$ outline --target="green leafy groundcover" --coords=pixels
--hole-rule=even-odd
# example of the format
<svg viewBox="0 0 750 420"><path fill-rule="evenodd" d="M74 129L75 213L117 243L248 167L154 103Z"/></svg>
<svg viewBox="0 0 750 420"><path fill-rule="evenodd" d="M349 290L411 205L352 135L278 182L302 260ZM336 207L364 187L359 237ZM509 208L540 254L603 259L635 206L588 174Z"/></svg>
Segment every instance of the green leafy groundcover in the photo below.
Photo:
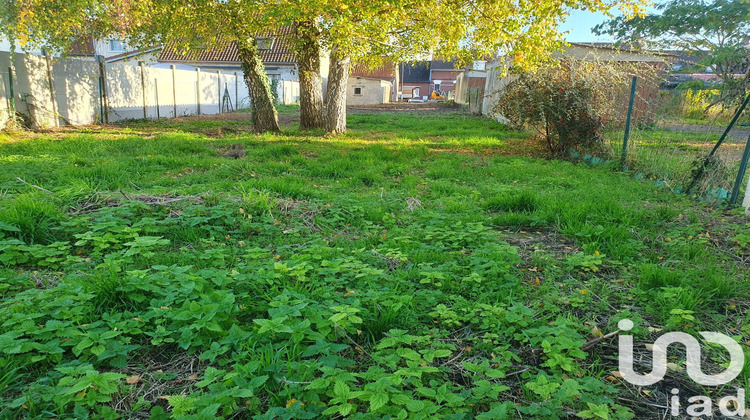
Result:
<svg viewBox="0 0 750 420"><path fill-rule="evenodd" d="M456 138L419 141L391 139L368 145L356 131L347 137L318 141L302 137L264 138L246 134L215 140L187 133L166 133L150 139L109 133L6 141L0 153L6 169L0 178L5 194L0 211L0 399L1 418L309 418L340 415L355 418L632 418L649 407L617 401L626 388L609 372L617 369L608 346L582 349L587 341L612 330L621 317L633 319L642 338L648 325L683 330L727 324L742 326L746 269L706 238L703 214L712 214L651 185L600 169L531 159L494 157L488 152L516 134L494 133L472 141L482 152L470 153ZM247 151L239 160L221 155L228 146ZM433 142L443 150L457 143L463 153L432 152ZM16 175L51 192L17 182ZM728 226L730 238L745 227Z"/></svg>

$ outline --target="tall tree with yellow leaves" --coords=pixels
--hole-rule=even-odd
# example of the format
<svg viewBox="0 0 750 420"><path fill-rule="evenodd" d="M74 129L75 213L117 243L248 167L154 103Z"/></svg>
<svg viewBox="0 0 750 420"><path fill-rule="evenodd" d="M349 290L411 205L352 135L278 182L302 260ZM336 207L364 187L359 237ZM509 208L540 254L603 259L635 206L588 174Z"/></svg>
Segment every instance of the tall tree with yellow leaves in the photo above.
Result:
<svg viewBox="0 0 750 420"><path fill-rule="evenodd" d="M257 131L280 131L267 77L258 53L255 36L290 24L294 29L293 46L298 57L301 89L301 128L323 128L331 134L346 131L346 90L352 62L378 64L385 58L396 62L409 61L430 55L466 63L478 57L512 55L516 65L530 69L549 56L549 52L561 44L560 24L572 9L582 9L607 13L617 6L628 16L642 13L648 0L541 0L534 2L507 0L313 0L302 2L295 0L188 0L176 2L172 0L22 0L2 3L0 14L0 30L8 37L31 45L63 49L81 36L101 37L117 33L127 36L132 44L143 45L167 42L177 43L187 49L196 42L208 48L227 41L236 41L239 47L246 79L253 101L253 121ZM323 99L320 56L322 51L330 51L330 70L325 104Z"/></svg>

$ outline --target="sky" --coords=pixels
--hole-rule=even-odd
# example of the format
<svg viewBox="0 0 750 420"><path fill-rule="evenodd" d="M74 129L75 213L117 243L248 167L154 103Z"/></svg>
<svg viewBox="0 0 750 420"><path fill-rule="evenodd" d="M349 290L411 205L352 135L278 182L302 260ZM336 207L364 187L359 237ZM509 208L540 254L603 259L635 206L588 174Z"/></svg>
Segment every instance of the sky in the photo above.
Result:
<svg viewBox="0 0 750 420"><path fill-rule="evenodd" d="M583 10L572 10L567 18L560 27L560 31L569 31L565 36L565 40L569 42L613 42L612 37L606 35L598 36L591 33L591 28L610 19L602 13L595 13ZM646 14L660 14L659 10L652 5L646 7ZM616 8L612 11L615 16L623 16Z"/></svg>
<svg viewBox="0 0 750 420"><path fill-rule="evenodd" d="M570 42L611 42L612 38L608 36L597 36L592 33L591 28L609 19L601 13L596 13L585 11L576 10L571 12L569 17L561 26L561 31L570 31L564 38Z"/></svg>
<svg viewBox="0 0 750 420"><path fill-rule="evenodd" d="M601 36L596 36L591 32L591 28L610 19L602 13L594 13L589 11L573 10L568 18L561 26L561 31L570 31L565 37L565 40L569 42L612 42L613 38L605 35ZM658 13L656 9L653 7L647 7L646 12L650 14ZM614 10L614 15L621 15L620 11Z"/></svg>

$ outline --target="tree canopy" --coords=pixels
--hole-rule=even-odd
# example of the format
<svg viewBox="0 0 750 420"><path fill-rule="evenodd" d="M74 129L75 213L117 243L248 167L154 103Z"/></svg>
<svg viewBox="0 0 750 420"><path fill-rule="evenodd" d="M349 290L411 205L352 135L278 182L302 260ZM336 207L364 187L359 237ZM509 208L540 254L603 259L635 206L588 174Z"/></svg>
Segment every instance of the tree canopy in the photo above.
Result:
<svg viewBox="0 0 750 420"><path fill-rule="evenodd" d="M46 48L60 53L82 37L102 38L117 35L127 39L130 46L141 47L168 42L180 49L210 48L228 40L239 44L247 79L251 92L266 102L271 101L265 85L262 64L253 52L256 34L289 25L296 28L293 45L299 57L307 58L300 63L303 127L315 128L332 119L339 121L338 126L325 125L327 131L338 132L345 130L345 91L351 62L378 64L385 59L395 62L410 61L431 55L465 64L473 59L501 54L514 55L517 66L529 68L549 57L549 52L561 44L562 36L559 26L572 8L609 13L613 7L619 7L628 17L642 13L648 0L541 0L534 2L515 0L500 1L494 0L267 0L19 0L4 2L0 14L0 30L6 38L19 41L23 49ZM328 106L327 117L323 117L319 63L314 58L319 51L331 51L332 78L329 82ZM257 111L270 113L266 129L278 131L272 104ZM248 80L247 70L254 72Z"/></svg>
<svg viewBox="0 0 750 420"><path fill-rule="evenodd" d="M748 86L750 79L750 0L673 0L656 6L659 13L631 18L617 17L594 28L595 33L612 35L620 42L642 43L647 48L678 49L695 56L698 60L694 67L701 69L710 68L725 84L726 99L741 98Z"/></svg>
<svg viewBox="0 0 750 420"><path fill-rule="evenodd" d="M118 34L128 38L133 44L183 40L186 44L199 37L204 46L225 36L247 36L261 29L287 25L300 20L314 20L321 31L321 42L325 48L338 42L344 51L358 61L365 61L386 55L397 61L417 58L426 53L433 53L443 57L467 58L492 55L499 51L516 54L523 61L532 62L542 57L561 40L559 25L573 8L607 12L617 6L629 16L642 13L647 0L574 0L563 2L544 0L536 2L481 0L388 0L375 2L364 0L321 0L300 2L291 0L252 1L240 0L188 0L176 2L172 0L20 0L4 2L0 14L1 31L6 38L19 41L23 48L43 48L63 50L82 36L104 37Z"/></svg>

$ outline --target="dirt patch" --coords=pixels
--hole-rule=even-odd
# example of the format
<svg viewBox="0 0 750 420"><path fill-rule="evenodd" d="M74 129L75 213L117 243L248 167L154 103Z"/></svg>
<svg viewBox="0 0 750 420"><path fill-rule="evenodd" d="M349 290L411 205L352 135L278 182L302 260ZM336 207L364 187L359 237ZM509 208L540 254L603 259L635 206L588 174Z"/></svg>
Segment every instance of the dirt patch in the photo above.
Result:
<svg viewBox="0 0 750 420"><path fill-rule="evenodd" d="M533 229L525 230L521 230L502 229L499 231L503 234L502 240L517 248L518 254L523 261L521 268L524 275L524 279L532 283L536 283L544 280L543 268L539 268L535 262L535 257L544 256L557 260L562 264L566 257L575 253L580 252L580 248L572 241L560 234L552 230L537 230Z"/></svg>
<svg viewBox="0 0 750 420"><path fill-rule="evenodd" d="M123 392L114 395L112 400L109 404L116 412L127 413L129 418L138 419L151 417L149 412L134 410L140 398L166 410L169 410L168 399L170 395L186 395L196 390L195 382L204 375L206 364L201 362L195 355L182 353L172 356L165 354L148 354L137 358L120 372L128 376Z"/></svg>
<svg viewBox="0 0 750 420"><path fill-rule="evenodd" d="M247 156L244 145L240 144L232 144L227 146L221 146L217 147L217 151L220 155L224 157L236 159L243 158Z"/></svg>

